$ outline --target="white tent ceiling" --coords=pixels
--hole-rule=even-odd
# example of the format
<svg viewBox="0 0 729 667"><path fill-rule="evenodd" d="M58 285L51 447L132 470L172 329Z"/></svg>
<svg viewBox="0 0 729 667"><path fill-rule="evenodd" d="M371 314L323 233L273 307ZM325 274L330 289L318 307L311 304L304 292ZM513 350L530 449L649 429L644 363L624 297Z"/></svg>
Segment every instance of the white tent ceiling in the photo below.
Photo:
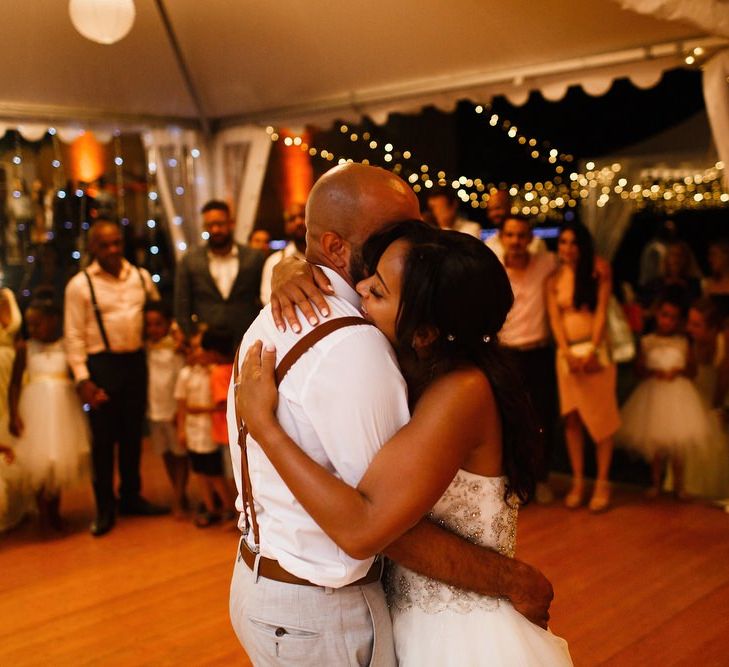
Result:
<svg viewBox="0 0 729 667"><path fill-rule="evenodd" d="M368 113L381 120L391 110L415 110L427 102L446 106L465 96L484 99L501 92L518 102L532 89L540 87L549 98L560 98L569 83L581 83L592 94L604 92L616 75L629 75L640 85L654 85L663 69L682 63L684 50L707 35L705 31L688 23L660 20L634 13L606 0L515 0L508 2L489 0L373 0L369 2L294 0L165 0L164 4L201 99L204 116L227 123L244 121L304 123ZM71 25L65 0L3 0L0 17L0 116L9 119L100 118L196 121L199 113L186 89L154 0L136 0L137 18L129 35L116 45L104 46L85 40Z"/></svg>

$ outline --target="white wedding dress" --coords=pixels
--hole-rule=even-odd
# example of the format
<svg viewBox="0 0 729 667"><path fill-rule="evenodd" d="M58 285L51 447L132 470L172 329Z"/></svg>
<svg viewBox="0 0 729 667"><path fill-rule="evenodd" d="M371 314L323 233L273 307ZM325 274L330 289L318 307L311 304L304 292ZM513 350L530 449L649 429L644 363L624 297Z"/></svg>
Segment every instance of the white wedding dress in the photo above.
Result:
<svg viewBox="0 0 729 667"><path fill-rule="evenodd" d="M396 564L391 564L386 587L392 617L397 657L400 667L498 667L564 667L572 664L566 641L533 624L515 610L507 600L484 596L458 589L415 573ZM505 477L484 477L460 470L429 516L447 529L476 544L493 548L510 558L514 555L518 512L504 501Z"/></svg>

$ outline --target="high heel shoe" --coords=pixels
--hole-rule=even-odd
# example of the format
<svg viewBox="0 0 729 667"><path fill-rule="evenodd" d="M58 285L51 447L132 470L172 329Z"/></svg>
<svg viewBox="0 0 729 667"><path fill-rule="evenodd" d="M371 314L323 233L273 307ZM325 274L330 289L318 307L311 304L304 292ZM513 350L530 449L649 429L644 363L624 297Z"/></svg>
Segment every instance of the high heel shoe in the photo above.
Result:
<svg viewBox="0 0 729 667"><path fill-rule="evenodd" d="M595 513L606 511L610 507L611 490L609 481L596 481L594 487L593 494L588 506L590 510Z"/></svg>
<svg viewBox="0 0 729 667"><path fill-rule="evenodd" d="M583 504L584 488L584 481L578 477L573 480L571 489L564 501L565 506L570 509L575 509Z"/></svg>

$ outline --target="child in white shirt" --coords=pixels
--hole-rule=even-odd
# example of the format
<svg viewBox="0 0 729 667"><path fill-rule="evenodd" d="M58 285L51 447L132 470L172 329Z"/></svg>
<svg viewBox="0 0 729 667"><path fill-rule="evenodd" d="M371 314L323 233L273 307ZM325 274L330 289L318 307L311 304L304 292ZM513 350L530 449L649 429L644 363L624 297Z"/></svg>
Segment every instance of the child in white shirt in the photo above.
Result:
<svg viewBox="0 0 729 667"><path fill-rule="evenodd" d="M150 437L154 450L163 457L167 474L173 490L173 514L178 517L183 516L186 503L185 497L188 475L188 464L187 453L178 441L175 422L177 407L174 392L178 376L184 364L184 356L180 353L178 344L170 333L171 319L169 312L161 301L147 303L145 310L145 326L148 375L148 419L150 431Z"/></svg>

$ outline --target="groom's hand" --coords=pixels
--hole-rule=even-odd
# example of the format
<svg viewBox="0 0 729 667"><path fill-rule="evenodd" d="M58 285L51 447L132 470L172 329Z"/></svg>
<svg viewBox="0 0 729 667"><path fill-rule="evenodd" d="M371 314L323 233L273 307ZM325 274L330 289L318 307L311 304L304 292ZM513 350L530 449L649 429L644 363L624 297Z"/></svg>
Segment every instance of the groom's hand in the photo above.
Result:
<svg viewBox="0 0 729 667"><path fill-rule="evenodd" d="M547 630L549 620L549 608L554 596L553 587L547 578L537 569L523 562L514 560L513 565L514 569L511 574L508 595L513 607L530 621Z"/></svg>
<svg viewBox="0 0 729 667"><path fill-rule="evenodd" d="M316 310L324 317L329 316L329 308L323 294L332 295L334 292L330 282L322 270L313 264L294 258L284 258L274 267L272 279L271 310L274 321L280 331L285 332L287 323L296 334L302 330L295 308L299 308L302 314L312 325L316 325L319 320Z"/></svg>

